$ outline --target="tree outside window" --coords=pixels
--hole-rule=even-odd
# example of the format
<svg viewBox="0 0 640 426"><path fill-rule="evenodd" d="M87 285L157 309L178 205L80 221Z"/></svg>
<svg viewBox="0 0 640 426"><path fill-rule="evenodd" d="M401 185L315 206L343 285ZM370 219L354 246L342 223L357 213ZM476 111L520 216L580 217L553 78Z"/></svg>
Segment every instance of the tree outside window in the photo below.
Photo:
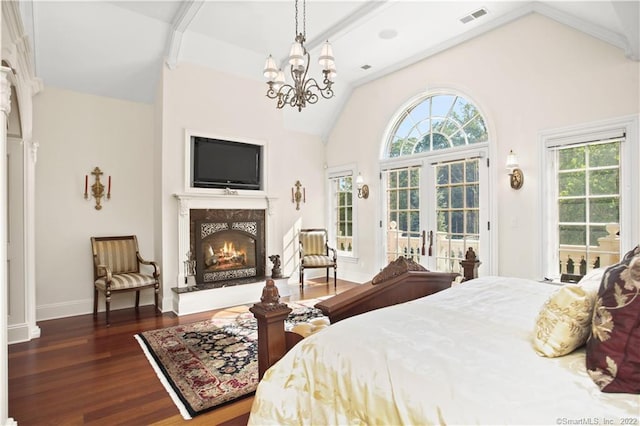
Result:
<svg viewBox="0 0 640 426"><path fill-rule="evenodd" d="M558 148L556 152L557 176L557 191L559 258L559 274L584 275L589 270L614 264L619 260L620 250L618 234L620 219L620 140L611 140Z"/></svg>
<svg viewBox="0 0 640 426"><path fill-rule="evenodd" d="M353 176L341 176L330 179L333 187L334 198L335 230L336 241L335 246L338 251L350 255L353 251Z"/></svg>

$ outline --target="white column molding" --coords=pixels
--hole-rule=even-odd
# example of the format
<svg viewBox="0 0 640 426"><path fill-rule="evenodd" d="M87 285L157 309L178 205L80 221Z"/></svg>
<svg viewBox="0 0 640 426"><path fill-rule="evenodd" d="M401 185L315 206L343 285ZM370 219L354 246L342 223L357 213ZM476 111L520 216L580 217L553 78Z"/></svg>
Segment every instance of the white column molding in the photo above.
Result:
<svg viewBox="0 0 640 426"><path fill-rule="evenodd" d="M8 336L7 287L8 283L7 268L7 243L8 239L7 230L7 174L3 172L0 175L0 423L7 425L17 424L14 420L8 417ZM7 145L7 118L11 108L10 103L11 90L9 80L10 69L6 67L0 67L0 158L6 165Z"/></svg>
<svg viewBox="0 0 640 426"><path fill-rule="evenodd" d="M20 117L24 166L24 192L22 200L24 204L25 272L25 288L26 318L29 328L30 338L40 337L40 330L35 321L35 163L38 144L31 141L32 132L33 110L32 97L43 88L42 80L36 78L31 45L22 21L20 6L31 2L27 0L23 1L2 1L2 18L0 22L2 40L0 57L10 68L0 67L0 110L0 158L6 159L7 143L6 125L10 108L11 84L15 87ZM7 252L7 212L7 173L0 173L0 229L0 312L0 425L18 425L14 420L8 417L8 359L7 342L8 338L7 303L7 288L8 282L6 266Z"/></svg>
<svg viewBox="0 0 640 426"><path fill-rule="evenodd" d="M34 140L23 140L23 180L24 244L24 271L26 319L29 330L29 339L40 338L41 331L36 322L36 272L35 250L36 244L35 231L36 193L35 170L39 143Z"/></svg>
<svg viewBox="0 0 640 426"><path fill-rule="evenodd" d="M39 143L34 141L31 141L31 142L27 144L28 149L31 155L30 156L31 159L33 164L37 164L37 152L39 147Z"/></svg>
<svg viewBox="0 0 640 426"><path fill-rule="evenodd" d="M5 115L1 118L4 120L3 129L4 140L6 144L6 131L5 127L7 118L11 111L11 102L10 98L11 94L11 85L9 80L9 76L11 73L11 69L7 67L1 66L0 71L2 72L2 76L0 79L0 111Z"/></svg>
<svg viewBox="0 0 640 426"><path fill-rule="evenodd" d="M180 197L178 197L179 205L179 215L181 216L185 216L189 214L189 203L184 199Z"/></svg>

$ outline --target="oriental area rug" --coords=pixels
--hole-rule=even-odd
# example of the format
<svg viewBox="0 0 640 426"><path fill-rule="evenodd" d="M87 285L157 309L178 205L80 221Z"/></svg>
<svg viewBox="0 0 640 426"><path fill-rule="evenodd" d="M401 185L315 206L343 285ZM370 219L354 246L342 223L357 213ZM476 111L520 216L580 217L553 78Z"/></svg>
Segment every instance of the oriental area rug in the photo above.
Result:
<svg viewBox="0 0 640 426"><path fill-rule="evenodd" d="M257 322L246 306L238 306L218 313L212 319L189 324L142 332L135 336L147 358L167 391L178 408L183 418L188 419L226 404L251 395L255 392L258 382L257 339ZM312 306L320 300L306 300L287 304L293 309L285 323L287 329L296 324L322 316L322 312Z"/></svg>

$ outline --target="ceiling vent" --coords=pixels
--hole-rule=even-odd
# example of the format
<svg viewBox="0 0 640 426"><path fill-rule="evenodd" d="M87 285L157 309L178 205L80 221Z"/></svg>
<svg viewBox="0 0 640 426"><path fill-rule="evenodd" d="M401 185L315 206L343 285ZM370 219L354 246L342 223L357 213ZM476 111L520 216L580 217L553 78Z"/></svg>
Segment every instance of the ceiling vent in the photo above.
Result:
<svg viewBox="0 0 640 426"><path fill-rule="evenodd" d="M366 64L360 67L362 68L360 69L367 70L371 68L371 65L368 64Z"/></svg>
<svg viewBox="0 0 640 426"><path fill-rule="evenodd" d="M465 24L481 17L487 14L488 12L485 8L481 8L477 10L459 19L463 24Z"/></svg>

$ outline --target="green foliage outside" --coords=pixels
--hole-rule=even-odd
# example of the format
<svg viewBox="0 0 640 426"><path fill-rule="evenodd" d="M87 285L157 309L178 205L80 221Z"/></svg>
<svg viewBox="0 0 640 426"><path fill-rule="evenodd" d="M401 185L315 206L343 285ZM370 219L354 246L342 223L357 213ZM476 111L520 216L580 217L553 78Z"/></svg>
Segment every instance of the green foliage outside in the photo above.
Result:
<svg viewBox="0 0 640 426"><path fill-rule="evenodd" d="M337 236L341 238L340 250L345 251L352 251L352 242L351 238L353 234L353 180L352 176L346 176L335 179L334 180L336 186L337 204ZM345 240L347 243L345 246Z"/></svg>
<svg viewBox="0 0 640 426"><path fill-rule="evenodd" d="M559 149L557 153L558 171L558 194L559 236L561 245L598 246L598 238L608 235L604 227L608 223L619 223L620 201L620 171L619 167L620 147L620 142L607 142Z"/></svg>
<svg viewBox="0 0 640 426"><path fill-rule="evenodd" d="M426 99L406 112L396 127L393 137L388 149L388 158L398 157L468 145L487 141L488 136L485 122L476 107L462 98L450 95L437 95Z"/></svg>

